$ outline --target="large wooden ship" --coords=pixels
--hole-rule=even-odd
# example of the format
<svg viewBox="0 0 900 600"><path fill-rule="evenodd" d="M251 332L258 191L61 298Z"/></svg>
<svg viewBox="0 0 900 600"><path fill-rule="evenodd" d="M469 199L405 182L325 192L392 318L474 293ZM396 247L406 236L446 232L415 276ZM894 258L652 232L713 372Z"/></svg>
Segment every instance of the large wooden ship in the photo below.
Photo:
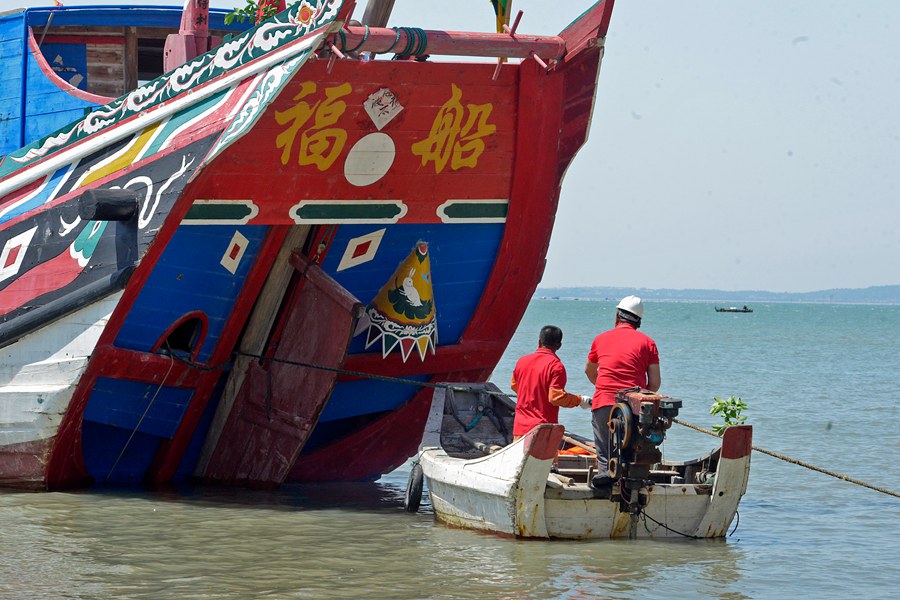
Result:
<svg viewBox="0 0 900 600"><path fill-rule="evenodd" d="M502 33L462 33L387 26L385 10L367 10L362 25L350 25L353 2L303 0L255 26L233 27L204 0L187 0L183 9L109 7L28 9L0 13L0 158L0 485L52 490L87 484L156 484L191 479L249 485L315 480L373 480L416 454L436 381L484 382L497 364L541 277L564 172L587 137L612 0L601 0L555 37L517 33L517 20ZM445 60L444 56L485 57L481 62Z"/></svg>

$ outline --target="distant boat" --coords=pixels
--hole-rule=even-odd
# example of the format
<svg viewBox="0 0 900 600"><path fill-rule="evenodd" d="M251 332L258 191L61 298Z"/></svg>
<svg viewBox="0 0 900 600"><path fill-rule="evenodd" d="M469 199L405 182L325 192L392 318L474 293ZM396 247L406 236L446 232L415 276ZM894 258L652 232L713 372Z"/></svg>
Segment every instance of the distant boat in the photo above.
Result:
<svg viewBox="0 0 900 600"><path fill-rule="evenodd" d="M752 313L753 311L752 309L745 305L739 308L737 307L725 307L720 308L715 306L715 311L718 312L741 313Z"/></svg>

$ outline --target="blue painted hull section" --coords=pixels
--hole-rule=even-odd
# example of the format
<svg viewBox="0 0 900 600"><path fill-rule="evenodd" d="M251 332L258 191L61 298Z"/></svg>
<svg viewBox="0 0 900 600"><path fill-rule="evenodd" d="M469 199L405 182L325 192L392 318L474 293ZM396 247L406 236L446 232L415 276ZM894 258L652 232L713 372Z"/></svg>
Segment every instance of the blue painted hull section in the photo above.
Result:
<svg viewBox="0 0 900 600"><path fill-rule="evenodd" d="M82 117L99 104L84 100L71 95L50 81L40 68L37 61L24 41L24 48L26 60L25 105L24 103L25 115L23 135L23 146L45 136L48 132L55 131ZM54 60L54 55L46 55L49 61Z"/></svg>
<svg viewBox="0 0 900 600"><path fill-rule="evenodd" d="M213 352L240 291L269 228L264 226L183 226L178 229L147 280L116 339L115 346L149 352L171 326L187 313L200 311L207 317L208 329L197 356L198 361L203 362L209 359ZM236 231L240 232L249 242L234 275L220 264Z"/></svg>
<svg viewBox="0 0 900 600"><path fill-rule="evenodd" d="M182 226L176 231L139 294L115 341L116 346L148 353L171 326L187 313L201 311L207 317L208 329L196 359L201 362L208 360L212 354L244 282L269 228L264 226ZM162 440L172 438L180 424L193 393L192 389L164 387L100 378L88 400L84 420L93 424L83 431L83 445L89 474L97 481L131 483L145 474ZM222 265L221 261L237 230L249 241L234 275ZM212 401L203 422L197 429L182 476L187 476L198 455L217 401ZM110 449L125 448L125 452L111 473ZM152 402L146 416L138 426L140 414ZM137 440L125 444L132 432Z"/></svg>
<svg viewBox="0 0 900 600"><path fill-rule="evenodd" d="M341 226L337 232L329 254L322 267L336 280L364 303L370 302L419 240L428 241L437 319L439 344L456 344L468 325L481 299L488 279L492 271L504 230L505 224L434 224L430 225L392 225L387 228L376 256L376 261L342 271L336 271L348 241L380 229L374 226ZM372 380L359 380L337 383L305 450L310 451L331 438L348 432L359 424L359 416L382 414L408 403L419 390L418 386ZM350 353L381 352L380 343L365 350L365 333L351 341ZM428 376L408 378L427 382ZM408 360L420 361L415 352ZM346 421L343 427L338 421Z"/></svg>
<svg viewBox="0 0 900 600"><path fill-rule="evenodd" d="M428 242L435 302L439 344L454 344L459 340L479 302L493 267L504 229L504 224L447 224L415 225L388 225L374 261L342 271L336 271L349 240L382 229L377 226L343 225L339 227L329 253L322 266L328 274L365 304L369 303L390 279L397 267L409 254L419 240ZM365 350L365 336L360 335L351 342L349 353L371 352L375 347Z"/></svg>
<svg viewBox="0 0 900 600"><path fill-rule="evenodd" d="M22 140L23 124L23 102L24 54L27 49L24 38L25 32L23 17L19 14L0 18L0 158L25 145Z"/></svg>
<svg viewBox="0 0 900 600"><path fill-rule="evenodd" d="M84 462L89 474L98 482L135 483L140 481L150 464L162 440L172 438L193 396L193 391L188 389L153 385L116 379L98 378L87 404L83 419L82 442Z"/></svg>

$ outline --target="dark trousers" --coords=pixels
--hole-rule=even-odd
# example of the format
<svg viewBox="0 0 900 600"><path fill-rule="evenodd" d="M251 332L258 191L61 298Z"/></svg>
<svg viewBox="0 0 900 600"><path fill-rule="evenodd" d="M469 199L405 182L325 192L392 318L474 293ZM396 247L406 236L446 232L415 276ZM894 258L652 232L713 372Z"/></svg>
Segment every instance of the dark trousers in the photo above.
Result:
<svg viewBox="0 0 900 600"><path fill-rule="evenodd" d="M610 434L608 422L613 406L609 405L592 410L592 424L594 435L595 447L597 451L598 465L597 474L602 476L608 474L608 464L610 449Z"/></svg>

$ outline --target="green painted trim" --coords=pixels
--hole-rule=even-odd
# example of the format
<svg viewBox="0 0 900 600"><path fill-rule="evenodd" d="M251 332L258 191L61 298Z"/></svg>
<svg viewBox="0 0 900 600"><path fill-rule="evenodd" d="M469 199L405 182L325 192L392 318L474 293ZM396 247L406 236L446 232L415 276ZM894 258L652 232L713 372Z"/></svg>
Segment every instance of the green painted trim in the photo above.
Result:
<svg viewBox="0 0 900 600"><path fill-rule="evenodd" d="M403 205L397 203L357 202L347 201L345 202L305 202L293 208L291 213L297 223L310 222L394 222L406 212Z"/></svg>
<svg viewBox="0 0 900 600"><path fill-rule="evenodd" d="M252 202L222 201L224 202L198 202L193 204L184 218L185 224L245 224L259 212Z"/></svg>
<svg viewBox="0 0 900 600"><path fill-rule="evenodd" d="M508 211L508 203L504 202L502 203L458 203L450 204L444 207L444 214L449 218L455 220L479 219L488 218L499 218L506 219Z"/></svg>
<svg viewBox="0 0 900 600"><path fill-rule="evenodd" d="M505 223L508 215L509 201L504 199L485 199L481 200L448 200L438 207L436 213L440 220L445 223Z"/></svg>

